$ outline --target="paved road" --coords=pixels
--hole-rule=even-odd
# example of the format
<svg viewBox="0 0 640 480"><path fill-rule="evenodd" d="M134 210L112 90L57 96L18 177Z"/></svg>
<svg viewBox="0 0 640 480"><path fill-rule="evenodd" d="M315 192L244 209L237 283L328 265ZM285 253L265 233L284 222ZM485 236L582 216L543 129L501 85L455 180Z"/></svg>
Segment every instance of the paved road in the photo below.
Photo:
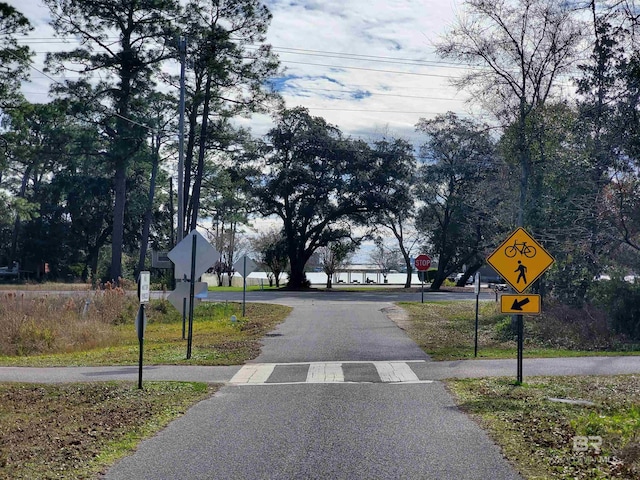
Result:
<svg viewBox="0 0 640 480"><path fill-rule="evenodd" d="M78 367L50 368L28 367L0 367L0 382L68 383L73 382L121 380L138 381L138 368L134 366L114 366L112 367ZM640 355L626 357L583 357L548 359L524 359L524 376L551 375L585 375L640 374ZM419 381L440 380L451 378L472 378L504 376L516 377L516 358L504 360L471 360L436 362L425 361L391 362L400 364L405 363ZM247 365L261 372L273 371L264 383L280 383L284 381L305 382L313 364L318 368L322 365L334 366L339 363L346 381L358 374L359 381L373 383L382 382L378 370L383 362L312 362L261 364L251 363ZM215 367L199 366L144 366L143 380L171 381L196 381L210 383L230 383L233 378L242 368L241 366ZM287 378L283 380L281 370L287 370ZM366 370L366 375L361 373Z"/></svg>
<svg viewBox="0 0 640 480"><path fill-rule="evenodd" d="M383 312L390 304L370 301L314 300L300 302L296 297L292 315L266 339L261 356L238 370L227 385L212 398L199 404L157 436L143 443L135 454L116 464L106 475L106 479L181 479L373 479L420 478L445 479L520 479L481 429L458 410L441 382L419 381L411 365L429 363L428 358Z"/></svg>
<svg viewBox="0 0 640 480"><path fill-rule="evenodd" d="M324 302L328 301L336 303L369 302L375 303L408 301L412 302L429 301L475 300L475 295L472 288L467 288L465 292L432 292L428 290L414 292L407 292L400 288L395 290L380 291L372 287L370 291L347 292L340 288L335 288L331 290L315 290L302 292L273 290L255 291L246 291L246 301L253 302L277 303L295 306L308 304L319 301ZM208 291L208 301L242 301L243 292L218 292L214 291ZM486 290L480 293L480 300L495 300L495 293Z"/></svg>

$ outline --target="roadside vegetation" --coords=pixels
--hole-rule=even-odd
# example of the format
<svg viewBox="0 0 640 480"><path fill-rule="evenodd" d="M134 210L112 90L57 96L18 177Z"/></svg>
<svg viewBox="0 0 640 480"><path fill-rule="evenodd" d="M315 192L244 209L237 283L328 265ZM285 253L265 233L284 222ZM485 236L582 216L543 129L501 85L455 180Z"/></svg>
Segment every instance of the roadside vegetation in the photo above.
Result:
<svg viewBox="0 0 640 480"><path fill-rule="evenodd" d="M640 479L640 376L635 375L619 376L541 377L529 377L522 386L515 386L510 379L456 379L447 381L448 388L454 395L460 408L477 419L482 426L501 447L504 454L527 479ZM561 402L557 399L575 401L570 403Z"/></svg>
<svg viewBox="0 0 640 480"><path fill-rule="evenodd" d="M547 357L618 354L640 354L640 342L618 331L611 315L595 307L572 308L559 304L546 304L540 316L525 316L524 357ZM424 303L402 302L398 304L407 311L409 318L406 331L419 346L435 360L452 360L474 358L475 312L475 301L457 301L453 302L428 302ZM479 307L478 358L513 358L516 354L516 333L512 325L510 315L500 313L498 304L494 302L481 302Z"/></svg>
<svg viewBox="0 0 640 480"><path fill-rule="evenodd" d="M145 382L144 389L140 390L132 383L117 382L51 385L31 384L0 384L0 479L79 479L94 478L115 461L133 451L139 442L165 427L170 421L183 414L191 405L212 395L219 387L200 383L172 382Z"/></svg>
<svg viewBox="0 0 640 480"><path fill-rule="evenodd" d="M68 295L32 296L19 292L0 293L0 364L19 366L111 365L134 365L138 363L139 345L134 323L138 307L137 298L118 288L88 292L84 295ZM285 306L250 303L246 305L246 314L243 318L241 305L234 303L203 303L194 309L192 358L186 361L186 343L182 334L183 324L181 315L167 300L153 300L147 308L148 324L145 333L144 364L171 364L226 365L241 364L258 355L262 336L285 318L291 309Z"/></svg>

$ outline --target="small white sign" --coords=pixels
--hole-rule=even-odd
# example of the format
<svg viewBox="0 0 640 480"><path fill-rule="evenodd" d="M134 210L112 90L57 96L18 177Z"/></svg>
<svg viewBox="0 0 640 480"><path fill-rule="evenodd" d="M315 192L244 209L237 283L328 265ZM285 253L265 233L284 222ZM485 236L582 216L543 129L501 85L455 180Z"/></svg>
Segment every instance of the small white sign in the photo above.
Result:
<svg viewBox="0 0 640 480"><path fill-rule="evenodd" d="M150 272L146 271L141 271L139 278L139 299L141 304L150 302Z"/></svg>

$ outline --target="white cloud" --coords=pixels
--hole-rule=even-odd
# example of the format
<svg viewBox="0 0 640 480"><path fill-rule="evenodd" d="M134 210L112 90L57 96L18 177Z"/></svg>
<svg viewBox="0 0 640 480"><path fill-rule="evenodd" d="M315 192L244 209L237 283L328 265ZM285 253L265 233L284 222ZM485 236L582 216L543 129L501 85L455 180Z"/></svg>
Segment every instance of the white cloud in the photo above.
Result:
<svg viewBox="0 0 640 480"><path fill-rule="evenodd" d="M460 73L459 69L446 68L433 53L433 44L454 18L454 1L423 0L367 1L363 0L337 1L276 1L268 2L273 14L273 20L267 38L279 54L286 71L282 93L289 107L301 105L309 108L312 114L325 117L329 122L338 125L345 133L360 136L388 127L391 132L399 132L414 139L414 127L419 118L451 110L463 113L466 108L462 98L448 83L448 77Z"/></svg>
<svg viewBox="0 0 640 480"><path fill-rule="evenodd" d="M467 112L463 94L459 94L447 83L450 76L459 74L461 70L442 64L433 52L433 44L453 21L457 0L271 0L266 2L273 16L267 39L280 57L286 74L277 82L288 107L306 106L313 115L322 116L337 126L346 134L368 139L384 130L416 141L415 124L422 117L428 117L451 110L461 113ZM64 48L63 44L52 42L54 35L48 24L48 10L39 0L8 1L28 17L36 28L26 41L37 51ZM38 72L32 71L32 82L23 88L32 101L44 102L50 81ZM272 125L269 115L255 115L251 120L239 119L238 124L251 127L256 134L263 135ZM41 70L44 54L36 56L36 67Z"/></svg>

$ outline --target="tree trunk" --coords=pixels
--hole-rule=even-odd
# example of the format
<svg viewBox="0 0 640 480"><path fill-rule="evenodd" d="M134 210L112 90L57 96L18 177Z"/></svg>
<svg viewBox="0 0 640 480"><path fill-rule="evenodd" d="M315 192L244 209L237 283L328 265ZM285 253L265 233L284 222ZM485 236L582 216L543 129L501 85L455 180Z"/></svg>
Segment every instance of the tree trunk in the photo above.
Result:
<svg viewBox="0 0 640 480"><path fill-rule="evenodd" d="M410 288L412 283L412 277L413 269L411 264L411 260L408 254L405 250L405 249L401 247L401 251L404 259L407 271L407 274L404 287L402 288Z"/></svg>
<svg viewBox="0 0 640 480"><path fill-rule="evenodd" d="M328 273L327 276L326 288L329 289L333 288L332 287L332 275Z"/></svg>
<svg viewBox="0 0 640 480"><path fill-rule="evenodd" d="M16 217L12 234L11 248L10 251L10 262L17 261L17 256L19 233L21 226L21 221L19 215L16 215ZM28 183L28 180L31 174L31 166L28 166L26 169L21 182L21 185L18 197L24 199L26 196L26 191Z"/></svg>
<svg viewBox="0 0 640 480"><path fill-rule="evenodd" d="M190 216L188 212L188 208L190 197L189 193L190 189L193 158L195 149L198 114L198 110L201 104L198 100L201 86L201 77L197 77L193 98L193 104L188 118L189 126L186 149L184 157L184 180L182 192L183 198L183 211L178 213L182 217L185 230L189 224L189 220ZM182 235L183 237L186 233L186 230Z"/></svg>
<svg viewBox="0 0 640 480"><path fill-rule="evenodd" d="M115 201L114 205L113 218L111 264L110 277L112 282L118 284L122 276L122 259L124 232L124 221L126 197L126 162L119 161L116 168L114 183Z"/></svg>
<svg viewBox="0 0 640 480"><path fill-rule="evenodd" d="M305 279L304 268L306 262L296 256L290 256L290 260L291 272L287 286L289 289L298 290L304 288Z"/></svg>

